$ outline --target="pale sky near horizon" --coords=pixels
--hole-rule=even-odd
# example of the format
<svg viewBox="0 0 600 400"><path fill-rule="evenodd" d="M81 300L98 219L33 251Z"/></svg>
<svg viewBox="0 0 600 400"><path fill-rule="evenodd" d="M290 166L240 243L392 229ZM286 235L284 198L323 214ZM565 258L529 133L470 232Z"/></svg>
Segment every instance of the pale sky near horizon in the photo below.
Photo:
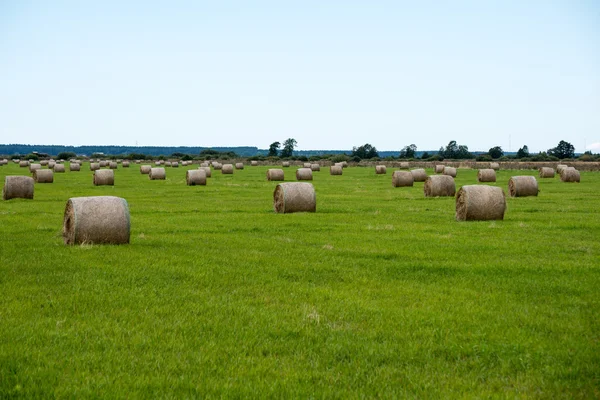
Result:
<svg viewBox="0 0 600 400"><path fill-rule="evenodd" d="M586 145L600 153L600 2L595 0L469 1L239 1L68 1L4 0L0 2L0 143L81 145L206 146L255 146L266 149L271 142L295 138L299 149L350 149L368 142L381 150L398 150L412 142L421 150L435 150L453 140L475 152L497 146L514 151L526 144L532 152L545 151L566 139L581 153Z"/></svg>

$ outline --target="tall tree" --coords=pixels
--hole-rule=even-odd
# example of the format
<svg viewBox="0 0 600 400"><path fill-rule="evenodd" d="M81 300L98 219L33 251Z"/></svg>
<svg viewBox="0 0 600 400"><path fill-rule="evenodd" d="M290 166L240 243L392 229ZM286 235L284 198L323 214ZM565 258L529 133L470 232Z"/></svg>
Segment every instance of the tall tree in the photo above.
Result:
<svg viewBox="0 0 600 400"><path fill-rule="evenodd" d="M560 159L569 158L574 158L574 147L571 143L561 140L557 146L557 147L548 150L547 153Z"/></svg>
<svg viewBox="0 0 600 400"><path fill-rule="evenodd" d="M278 155L278 151L281 145L280 142L273 142L269 147L268 156L272 156L276 157Z"/></svg>
<svg viewBox="0 0 600 400"><path fill-rule="evenodd" d="M496 146L489 149L488 153L492 158L493 159L497 159L503 156L505 154L500 146Z"/></svg>
<svg viewBox="0 0 600 400"><path fill-rule="evenodd" d="M405 146L400 152L399 158L414 158L416 153L417 147L416 145L412 144L408 146Z"/></svg>
<svg viewBox="0 0 600 400"><path fill-rule="evenodd" d="M370 144L367 143L363 145L358 147L353 147L352 154L353 157L358 157L362 159L368 159L379 156L376 148Z"/></svg>
<svg viewBox="0 0 600 400"><path fill-rule="evenodd" d="M296 146L297 146L297 142L294 138L289 138L285 140L283 144L283 148L281 152L281 157L290 157L293 155L293 151Z"/></svg>
<svg viewBox="0 0 600 400"><path fill-rule="evenodd" d="M516 155L517 160L518 159L525 158L530 156L529 152L528 147L529 146L525 145L521 148L520 147Z"/></svg>
<svg viewBox="0 0 600 400"><path fill-rule="evenodd" d="M441 147L438 153L440 156L446 159L470 159L474 157L469 151L467 145L458 145L456 141L452 140L445 148Z"/></svg>

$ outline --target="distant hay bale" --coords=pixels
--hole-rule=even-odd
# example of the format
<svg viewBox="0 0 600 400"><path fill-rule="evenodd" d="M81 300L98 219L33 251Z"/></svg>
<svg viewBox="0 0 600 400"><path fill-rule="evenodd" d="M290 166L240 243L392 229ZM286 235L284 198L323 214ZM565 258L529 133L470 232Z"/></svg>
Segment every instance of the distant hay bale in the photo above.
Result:
<svg viewBox="0 0 600 400"><path fill-rule="evenodd" d="M209 167L209 163L207 162L203 162L199 165L202 167Z"/></svg>
<svg viewBox="0 0 600 400"><path fill-rule="evenodd" d="M164 163L165 167L171 167L172 165L173 164L169 161L167 161Z"/></svg>
<svg viewBox="0 0 600 400"><path fill-rule="evenodd" d="M284 181L284 171L281 169L268 169L267 172L267 180L270 181Z"/></svg>
<svg viewBox="0 0 600 400"><path fill-rule="evenodd" d="M330 166L330 175L342 175L343 171L343 167L340 165L332 165L334 166Z"/></svg>
<svg viewBox="0 0 600 400"><path fill-rule="evenodd" d="M160 166L161 165L161 161L156 161L154 162L155 166Z"/></svg>
<svg viewBox="0 0 600 400"><path fill-rule="evenodd" d="M296 179L299 180L312 180L313 178L312 174L312 170L309 168L300 168L296 170Z"/></svg>
<svg viewBox="0 0 600 400"><path fill-rule="evenodd" d="M109 162L109 165L108 165L110 169L117 169L118 167L118 163L114 161L113 162Z"/></svg>
<svg viewBox="0 0 600 400"><path fill-rule="evenodd" d="M47 166L48 164L48 160L41 160L39 163L43 166Z"/></svg>
<svg viewBox="0 0 600 400"><path fill-rule="evenodd" d="M320 171L320 165L315 163L310 165L310 169L313 171Z"/></svg>
<svg viewBox="0 0 600 400"><path fill-rule="evenodd" d="M152 168L151 165L141 165L140 168L140 173L143 174L149 174Z"/></svg>
<svg viewBox="0 0 600 400"><path fill-rule="evenodd" d="M568 166L564 164L558 164L556 170L556 172L560 175L564 169L568 168Z"/></svg>
<svg viewBox="0 0 600 400"><path fill-rule="evenodd" d="M348 166L348 165L347 161L342 161L341 164L342 162L342 167L345 168L349 167Z"/></svg>
<svg viewBox="0 0 600 400"><path fill-rule="evenodd" d="M290 166L290 162L288 161L284 161L283 163L282 161L282 166L284 167L288 167Z"/></svg>
<svg viewBox="0 0 600 400"><path fill-rule="evenodd" d="M129 168L130 164L130 162L128 161L122 161L122 167L125 168Z"/></svg>
<svg viewBox="0 0 600 400"><path fill-rule="evenodd" d="M337 162L339 163L335 163L334 166L338 166L342 168L344 168L344 163L342 162Z"/></svg>
<svg viewBox="0 0 600 400"><path fill-rule="evenodd" d="M141 164L142 160L138 159L136 160L135 161L136 164Z"/></svg>
<svg viewBox="0 0 600 400"><path fill-rule="evenodd" d="M95 171L94 170L93 183L95 186L114 185L114 170L108 169L99 169Z"/></svg>
<svg viewBox="0 0 600 400"><path fill-rule="evenodd" d="M15 198L33 199L34 195L34 179L30 177L26 176L5 176L5 182L3 188L3 200L9 200Z"/></svg>
<svg viewBox="0 0 600 400"><path fill-rule="evenodd" d="M63 221L63 240L66 245L83 244L128 244L130 240L130 217L128 204L125 199L111 196L96 196L94 197L82 197L70 198L67 202L65 209Z"/></svg>
<svg viewBox="0 0 600 400"><path fill-rule="evenodd" d="M205 174L206 177L209 178L213 175L212 174L210 167L206 166L207 167L201 167L197 168L200 170L204 170Z"/></svg>
<svg viewBox="0 0 600 400"><path fill-rule="evenodd" d="M216 162L218 163L213 163L213 168L216 170L221 170L223 166L223 164Z"/></svg>
<svg viewBox="0 0 600 400"><path fill-rule="evenodd" d="M424 182L427 180L428 176L425 170L423 169L414 169L409 172L412 174L414 183L415 182Z"/></svg>
<svg viewBox="0 0 600 400"><path fill-rule="evenodd" d="M479 169L478 172L477 176L478 182L496 182L496 173L494 169Z"/></svg>
<svg viewBox="0 0 600 400"><path fill-rule="evenodd" d="M409 162L400 162L400 169L409 169L409 166L410 168Z"/></svg>
<svg viewBox="0 0 600 400"><path fill-rule="evenodd" d="M29 161L25 160L21 160L20 162L19 160L19 167L23 168L25 167L29 167Z"/></svg>
<svg viewBox="0 0 600 400"><path fill-rule="evenodd" d="M223 164L221 170L222 174L233 174L234 172L234 168L232 164Z"/></svg>
<svg viewBox="0 0 600 400"><path fill-rule="evenodd" d="M98 163L90 163L90 170L92 171L99 170L100 168L100 164Z"/></svg>
<svg viewBox="0 0 600 400"><path fill-rule="evenodd" d="M316 194L312 184L304 182L289 182L278 184L276 187L273 195L274 201L274 209L276 213L312 212L316 212Z"/></svg>
<svg viewBox="0 0 600 400"><path fill-rule="evenodd" d="M305 168L311 168L311 163L304 163L303 166Z"/></svg>
<svg viewBox="0 0 600 400"><path fill-rule="evenodd" d="M495 162L490 162L489 168L495 171L500 169L500 167L499 163Z"/></svg>
<svg viewBox="0 0 600 400"><path fill-rule="evenodd" d="M504 192L501 188L487 185L467 185L460 188L456 196L456 213L455 217L457 221L480 220L503 220L506 207L506 201Z"/></svg>
<svg viewBox="0 0 600 400"><path fill-rule="evenodd" d="M166 171L164 167L154 167L156 168L151 168L149 175L149 179L152 180L165 180L166 178Z"/></svg>
<svg viewBox="0 0 600 400"><path fill-rule="evenodd" d="M251 161L251 166L258 166L258 161L254 160Z"/></svg>
<svg viewBox="0 0 600 400"><path fill-rule="evenodd" d="M69 169L71 172L76 171L80 171L81 167L79 163L70 163L69 165Z"/></svg>
<svg viewBox="0 0 600 400"><path fill-rule="evenodd" d="M455 178L457 174L457 169L453 167L451 167L445 166L444 169L443 174Z"/></svg>
<svg viewBox="0 0 600 400"><path fill-rule="evenodd" d="M64 164L56 164L53 169L54 172L57 173L63 173L65 172L65 168Z"/></svg>
<svg viewBox="0 0 600 400"><path fill-rule="evenodd" d="M424 185L424 193L426 197L433 197L454 196L456 192L455 182L453 177L449 175L435 175L427 178Z"/></svg>
<svg viewBox="0 0 600 400"><path fill-rule="evenodd" d="M515 197L538 196L538 184L536 178L533 176L514 176L509 179L508 185L509 191L511 197Z"/></svg>
<svg viewBox="0 0 600 400"><path fill-rule="evenodd" d="M542 178L554 178L555 176L555 171L553 168L547 167L543 167L539 169L539 177Z"/></svg>
<svg viewBox="0 0 600 400"><path fill-rule="evenodd" d="M53 160L48 161L48 165L47 163L48 168L53 169L56 164L57 163Z"/></svg>
<svg viewBox="0 0 600 400"><path fill-rule="evenodd" d="M41 164L35 163L33 163L29 165L29 169L30 173L33 173L35 170L40 169L41 169Z"/></svg>
<svg viewBox="0 0 600 400"><path fill-rule="evenodd" d="M377 174L385 174L387 173L387 169L385 165L377 165L375 168L376 175Z"/></svg>
<svg viewBox="0 0 600 400"><path fill-rule="evenodd" d="M204 169L192 169L186 171L186 184L189 186L202 185L206 185L207 180L206 177L206 173Z"/></svg>
<svg viewBox="0 0 600 400"><path fill-rule="evenodd" d="M52 170L48 169L37 169L39 170L35 170L33 174L33 178L36 183L53 183L53 179L54 173Z"/></svg>
<svg viewBox="0 0 600 400"><path fill-rule="evenodd" d="M244 164L242 163L236 163L235 166L235 168L239 170L243 170L244 168Z"/></svg>
<svg viewBox="0 0 600 400"><path fill-rule="evenodd" d="M445 166L443 165L435 165L435 173L440 174L442 174L444 171Z"/></svg>
<svg viewBox="0 0 600 400"><path fill-rule="evenodd" d="M179 167L179 163L177 162L172 162L171 165L172 168L177 168Z"/></svg>
<svg viewBox="0 0 600 400"><path fill-rule="evenodd" d="M392 177L392 186L395 187L406 187L413 186L414 182L414 178L412 173L409 171L394 171Z"/></svg>
<svg viewBox="0 0 600 400"><path fill-rule="evenodd" d="M108 166L108 162L103 160L104 161L100 161L99 164L101 168L107 167Z"/></svg>
<svg viewBox="0 0 600 400"><path fill-rule="evenodd" d="M563 169L560 175L560 177L561 181L566 182L580 182L580 172L574 168L573 167L570 167Z"/></svg>

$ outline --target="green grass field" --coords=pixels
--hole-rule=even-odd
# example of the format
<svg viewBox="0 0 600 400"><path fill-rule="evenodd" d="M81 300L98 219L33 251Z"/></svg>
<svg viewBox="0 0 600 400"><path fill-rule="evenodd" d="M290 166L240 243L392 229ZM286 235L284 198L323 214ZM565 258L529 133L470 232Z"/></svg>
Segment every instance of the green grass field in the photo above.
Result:
<svg viewBox="0 0 600 400"><path fill-rule="evenodd" d="M265 181L266 167L249 167L226 176L214 171L206 186L186 187L185 168L167 169L167 181L151 181L135 166L117 169L114 187L94 187L87 162L80 171L55 174L54 184L35 184L35 200L0 201L0 397L104 397L108 398L197 397L356 398L363 397L472 398L600 398L600 172L582 172L581 184L561 183L559 178L539 180L539 197L508 198L504 221L455 222L455 198L424 198L422 182L411 188L392 188L390 167L386 175L375 175L374 168L347 168L342 176L330 176L327 168L314 173L317 213L274 214L272 194L276 183ZM64 207L68 197L114 195L128 200L131 217L131 244L120 246L64 246L61 235ZM535 175L537 171L499 171L497 185L505 189L511 175ZM476 169L458 171L457 186L476 183ZM0 177L29 172L12 164L0 168ZM295 168L286 168L286 181L293 181Z"/></svg>

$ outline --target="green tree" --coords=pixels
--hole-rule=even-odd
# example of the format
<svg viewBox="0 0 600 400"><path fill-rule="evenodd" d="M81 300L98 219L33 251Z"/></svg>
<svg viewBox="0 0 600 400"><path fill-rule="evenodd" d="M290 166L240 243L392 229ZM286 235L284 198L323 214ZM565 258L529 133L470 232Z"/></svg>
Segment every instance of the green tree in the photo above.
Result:
<svg viewBox="0 0 600 400"><path fill-rule="evenodd" d="M399 158L414 158L417 150L417 146L413 144L404 147L400 152Z"/></svg>
<svg viewBox="0 0 600 400"><path fill-rule="evenodd" d="M77 157L75 156L77 155L73 152L61 152L57 154L57 159L62 160L60 159L67 160Z"/></svg>
<svg viewBox="0 0 600 400"><path fill-rule="evenodd" d="M281 157L291 157L293 154L294 149L297 145L297 141L293 138L289 138L284 141L283 145L283 149L281 151Z"/></svg>
<svg viewBox="0 0 600 400"><path fill-rule="evenodd" d="M525 145L521 148L520 147L516 155L517 160L518 159L525 158L530 156L529 152L528 147L529 146Z"/></svg>
<svg viewBox="0 0 600 400"><path fill-rule="evenodd" d="M493 159L497 159L503 156L505 154L500 146L496 146L489 149L488 153L492 158Z"/></svg>
<svg viewBox="0 0 600 400"><path fill-rule="evenodd" d="M431 155L426 151L422 153L421 158L421 159L425 160L423 159L427 159L431 157Z"/></svg>
<svg viewBox="0 0 600 400"><path fill-rule="evenodd" d="M281 146L280 142L273 142L269 147L268 156L272 156L275 157L278 155L278 151Z"/></svg>
<svg viewBox="0 0 600 400"><path fill-rule="evenodd" d="M358 147L353 147L352 154L353 157L358 157L362 159L368 159L376 157L379 157L378 153L376 148L370 144L367 143L363 145Z"/></svg>
<svg viewBox="0 0 600 400"><path fill-rule="evenodd" d="M474 157L469 151L467 145L458 145L456 141L452 140L445 148L441 147L438 153L442 158L447 159L470 159Z"/></svg>
<svg viewBox="0 0 600 400"><path fill-rule="evenodd" d="M574 147L571 143L561 140L557 146L557 147L548 150L547 153L552 156L554 156L560 159L570 158L574 158Z"/></svg>

